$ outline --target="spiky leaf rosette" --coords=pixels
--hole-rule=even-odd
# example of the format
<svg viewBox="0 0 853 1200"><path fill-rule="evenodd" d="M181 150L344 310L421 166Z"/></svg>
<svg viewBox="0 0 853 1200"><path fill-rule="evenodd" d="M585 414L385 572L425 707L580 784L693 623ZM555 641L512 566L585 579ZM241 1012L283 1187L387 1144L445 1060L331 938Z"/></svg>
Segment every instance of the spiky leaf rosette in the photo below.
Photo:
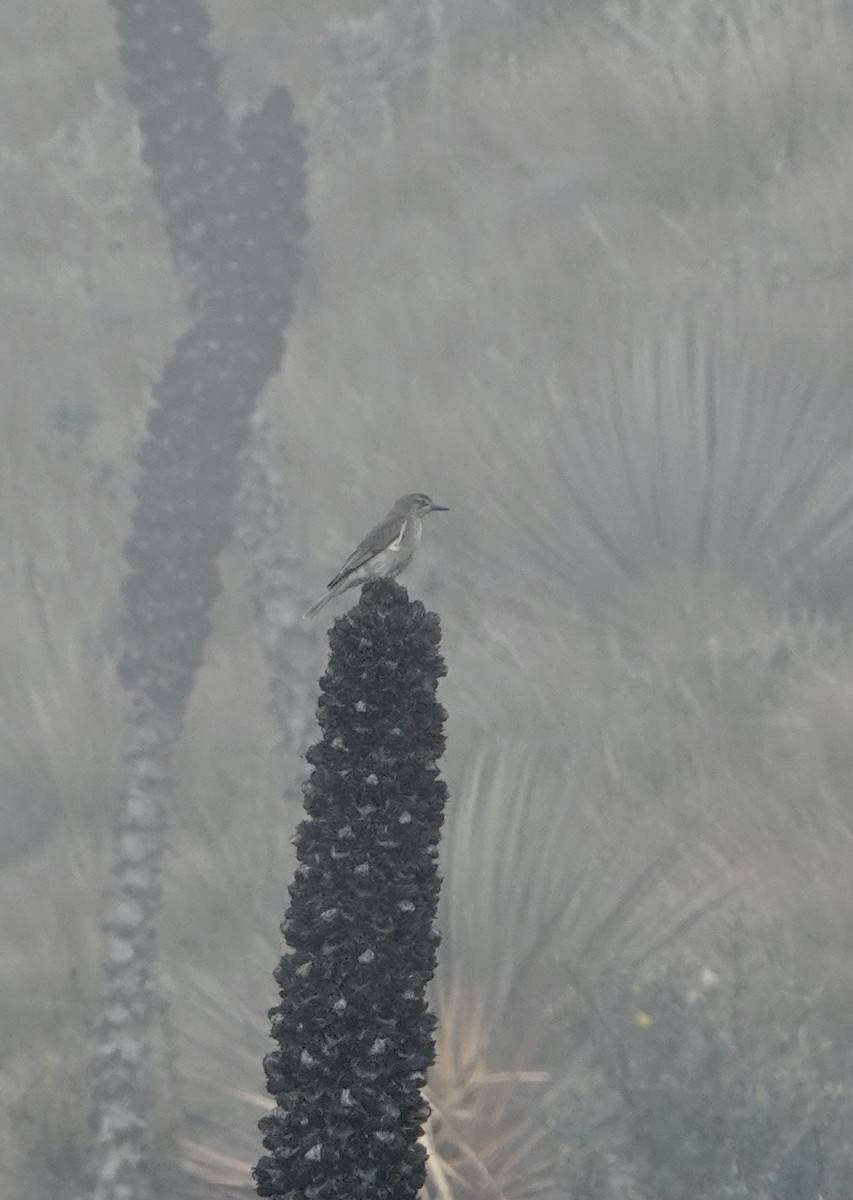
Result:
<svg viewBox="0 0 853 1200"><path fill-rule="evenodd" d="M282 1000L270 1013L277 1048L265 1058L268 1088L278 1107L259 1123L268 1152L255 1167L258 1194L283 1200L413 1199L425 1180L425 1153L418 1139L429 1110L421 1091L433 1055L434 1018L426 1009L425 988L434 971L438 935L433 926L439 891L437 856L446 792L435 765L444 748L444 711L436 699L437 682L446 670L439 651L440 621L391 580L366 584L359 604L333 624L329 668L322 680L318 714L323 736L306 755L314 770L304 789L307 816L295 834L299 862L282 931L290 948L274 972Z"/></svg>

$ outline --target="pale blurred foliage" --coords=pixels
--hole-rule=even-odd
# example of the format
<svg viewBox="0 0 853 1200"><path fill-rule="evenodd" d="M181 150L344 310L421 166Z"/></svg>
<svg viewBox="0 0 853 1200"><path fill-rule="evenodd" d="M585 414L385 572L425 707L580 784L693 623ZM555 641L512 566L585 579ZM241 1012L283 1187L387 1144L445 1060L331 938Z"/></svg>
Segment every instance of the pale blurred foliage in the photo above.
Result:
<svg viewBox="0 0 853 1200"><path fill-rule="evenodd" d="M848 1006L852 885L849 806L853 665L846 633L783 609L784 585L756 571L733 519L721 563L659 556L626 485L626 470L643 465L670 529L686 525L701 456L685 470L678 438L695 452L696 408L668 408L656 431L647 420L657 398L684 399L693 328L735 449L759 422L743 494L764 474L786 500L783 557L799 571L845 562L847 486L853 203L851 42L842 4L768 0L638 3L565 10L565 23L513 25L508 5L469 4L455 39L383 138L314 151L307 266L283 372L266 395L305 565L298 584L307 600L394 496L422 487L453 510L431 519L409 589L443 614L452 802L445 845L444 944L432 998L441 1018L433 1097L431 1197L522 1196L556 1180L553 1092L574 1065L552 1022L611 960L640 967L684 946L701 963L709 928L732 891L785 940L797 979L825 991L830 1029ZM82 0L72 18L53 0L0 7L0 19L5 357L2 453L0 780L4 829L0 953L4 967L1 1149L7 1188L59 1197L86 1108L56 1103L63 1091L83 1095L86 1033L100 952L95 924L107 875L109 818L119 774L123 696L115 678L122 540L147 390L185 318L118 74L107 6ZM172 1195L249 1194L245 1170L257 1155L267 1008L293 856L287 840L299 814L279 797L303 768L280 751L238 549L223 556L224 589L176 764L176 834L164 884L163 961L171 1002L162 1033L162 1174ZM324 103L324 22L371 14L371 4L282 6L261 0L211 4L234 112L255 101L275 78L293 84L308 129ZM812 397L819 436L770 461L773 440L800 393ZM632 571L612 571L577 503L579 479L587 505L632 552ZM629 455L607 433L613 419L627 421ZM682 472L653 472L658 453ZM317 627L316 676L326 647Z"/></svg>
<svg viewBox="0 0 853 1200"><path fill-rule="evenodd" d="M33 443L21 425L21 411L4 411L0 475L0 505L4 514L0 572L4 619L0 624L0 808L4 833L0 862L6 865L29 852L58 817L71 823L91 821L93 831L105 815L115 783L121 732L121 698L112 658L120 572L121 500L107 481L99 487L92 471L80 472L78 464Z"/></svg>

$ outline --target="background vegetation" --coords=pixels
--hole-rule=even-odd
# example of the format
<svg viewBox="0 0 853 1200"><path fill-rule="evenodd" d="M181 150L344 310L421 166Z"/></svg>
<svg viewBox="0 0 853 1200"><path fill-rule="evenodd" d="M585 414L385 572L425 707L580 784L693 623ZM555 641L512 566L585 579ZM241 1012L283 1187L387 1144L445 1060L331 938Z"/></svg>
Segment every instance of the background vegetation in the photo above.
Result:
<svg viewBox="0 0 853 1200"><path fill-rule="evenodd" d="M313 139L307 267L284 370L263 400L277 450L295 603L311 599L343 555L395 496L420 487L452 507L406 582L443 616L451 816L445 840L444 940L434 992L441 1045L432 1081L431 1196L696 1196L696 1147L660 1159L660 1130L716 1054L719 1084L702 1112L771 1108L767 1154L732 1181L729 1131L707 1194L762 1196L768 1171L785 1197L844 1196L850 1009L853 497L853 286L853 29L843 0L724 0L714 8L681 0L522 4L469 0L410 28L411 5L388 4L384 26L365 5L214 1L211 10L235 119L280 79L292 87ZM124 701L117 679L119 592L133 462L151 385L187 319L122 89L107 4L0 3L0 148L3 339L0 721L0 959L0 1191L35 1198L72 1196L85 1135L85 1080ZM172 1002L160 1030L158 1175L164 1196L247 1195L264 1097L261 1066L299 805L292 786L304 767L282 747L251 590L249 552L235 541L222 560L225 587L182 738L162 940ZM764 1089L746 1095L726 1039L745 1038ZM327 651L321 626L298 645L302 676L318 678ZM788 1149L818 1129L825 1151L785 1175ZM612 1063L613 1029L625 1030L625 1059Z"/></svg>

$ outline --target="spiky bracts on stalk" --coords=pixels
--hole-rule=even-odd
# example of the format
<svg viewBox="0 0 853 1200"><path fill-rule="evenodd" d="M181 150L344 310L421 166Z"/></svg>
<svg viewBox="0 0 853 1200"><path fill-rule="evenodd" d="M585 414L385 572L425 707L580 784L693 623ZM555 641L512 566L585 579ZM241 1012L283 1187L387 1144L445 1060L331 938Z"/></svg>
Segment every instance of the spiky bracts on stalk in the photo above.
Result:
<svg viewBox="0 0 853 1200"><path fill-rule="evenodd" d="M132 696L125 759L125 801L117 823L116 883L104 927L109 936L97 1036L93 1106L95 1144L87 1172L94 1200L143 1200L151 1190L147 1157L147 1124L150 1105L149 1042L152 1019L160 1005L156 974L156 918L160 897L159 880L168 832L171 755L202 657L219 582L217 558L231 536L240 451L247 439L255 400L280 364L301 260L300 243L305 230L305 142L286 89L279 88L232 133L218 95L220 68L205 42L211 26L202 0L112 0L127 91L138 112L144 155L163 212L171 250L179 271L192 267L191 327L177 342L154 389L146 437L138 454L137 503L125 552L130 567L124 586L122 679Z"/></svg>
<svg viewBox="0 0 853 1200"><path fill-rule="evenodd" d="M279 1046L264 1060L269 1089L278 1107L259 1123L268 1152L255 1167L258 1195L279 1200L407 1200L415 1197L425 1178L425 1153L418 1139L429 1110L421 1092L433 1054L433 1016L426 1011L425 988L434 971L438 935L433 926L440 884L437 856L446 792L435 762L443 751L443 710L435 698L438 679L446 672L439 650L440 621L391 580L367 583L358 605L336 621L330 635L331 658L321 686L318 716L324 736L307 754L314 771L304 789L307 815L295 835L299 862L282 931L290 948L275 972L282 1001L271 1012L272 1034Z"/></svg>

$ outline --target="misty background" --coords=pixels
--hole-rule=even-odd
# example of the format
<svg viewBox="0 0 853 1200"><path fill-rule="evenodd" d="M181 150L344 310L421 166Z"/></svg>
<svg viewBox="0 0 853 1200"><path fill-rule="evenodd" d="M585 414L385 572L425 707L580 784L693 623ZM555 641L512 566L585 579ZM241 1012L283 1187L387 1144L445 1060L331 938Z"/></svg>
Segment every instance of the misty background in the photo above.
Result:
<svg viewBox="0 0 853 1200"><path fill-rule="evenodd" d="M222 557L223 590L177 753L174 825L160 929L167 1007L157 1034L156 1154L164 1195L250 1196L275 966L316 691L327 653L325 616L309 626L297 618L362 536L404 492L423 490L452 511L430 521L405 585L443 619L450 803L445 840L437 1063L431 1079L430 1197L692 1197L712 1170L667 1120L709 1077L708 1044L723 1061L695 1119L737 1110L754 1131L750 1085L759 1077L785 1138L820 1128L827 1147L823 1194L850 1156L851 1014L853 620L853 15L841 0L614 0L614 4L477 0L389 5L210 0L227 107L236 122L279 81L292 89L310 148L306 265L282 370L263 396L264 436L282 503L278 536L292 567L272 605L293 670L284 732L276 714L251 581L258 564L238 537ZM0 566L0 1193L70 1197L85 1152L90 1031L103 949L98 927L110 870L125 700L116 672L124 541L149 390L188 319L119 72L107 3L0 2L0 226L3 333ZM785 1197L819 1194L789 1180Z"/></svg>

